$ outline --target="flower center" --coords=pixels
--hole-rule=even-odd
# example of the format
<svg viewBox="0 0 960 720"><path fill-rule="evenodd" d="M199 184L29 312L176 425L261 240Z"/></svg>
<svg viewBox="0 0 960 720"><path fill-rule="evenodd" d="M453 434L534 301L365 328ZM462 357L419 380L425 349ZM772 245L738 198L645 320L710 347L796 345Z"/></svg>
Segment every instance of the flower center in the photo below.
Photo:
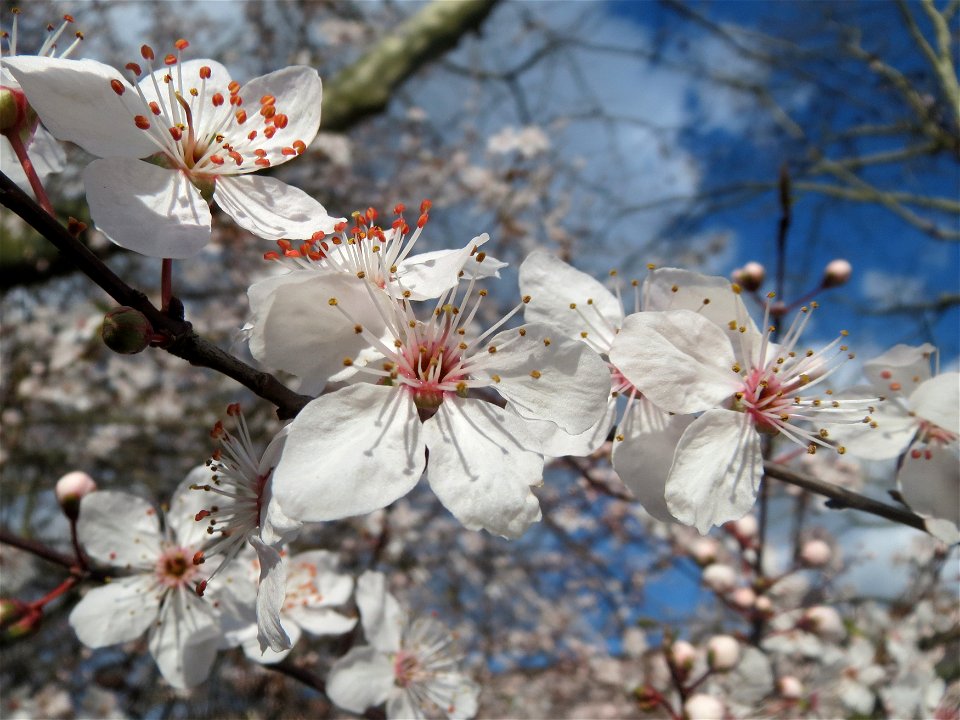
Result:
<svg viewBox="0 0 960 720"><path fill-rule="evenodd" d="M156 574L159 581L164 585L171 588L180 587L185 587L193 576L197 574L198 570L192 562L192 551L184 547L173 547L163 552L158 559L156 565Z"/></svg>
<svg viewBox="0 0 960 720"><path fill-rule="evenodd" d="M743 388L734 395L734 409L747 413L751 418L758 431L776 435L780 430L780 424L787 421L789 417L788 410L793 403L792 398L785 396L786 387L781 383L778 377L765 368L754 368L745 376Z"/></svg>
<svg viewBox="0 0 960 720"><path fill-rule="evenodd" d="M149 83L138 82L144 74L140 64L133 62L126 64L133 87L150 114L133 114L134 125L146 133L166 162L189 173L194 180L207 180L220 174L236 172L236 168L254 169L271 165L270 151L278 151L281 156L299 155L306 151L306 144L297 138L286 147L262 146L289 125L289 117L277 109L275 96L265 95L258 99L259 108L248 116L238 82L233 81L221 88L226 78L213 77L212 67L204 65L198 69L196 78L184 77L181 54L190 44L182 38L174 43L177 53L165 55L163 62L168 69L166 73L153 73L154 50L148 45L141 46L141 56L146 61ZM115 93L121 97L128 89L119 79L109 82Z"/></svg>
<svg viewBox="0 0 960 720"><path fill-rule="evenodd" d="M415 682L420 670L420 662L416 656L406 651L401 650L395 655L394 664L395 685L402 688L408 687Z"/></svg>

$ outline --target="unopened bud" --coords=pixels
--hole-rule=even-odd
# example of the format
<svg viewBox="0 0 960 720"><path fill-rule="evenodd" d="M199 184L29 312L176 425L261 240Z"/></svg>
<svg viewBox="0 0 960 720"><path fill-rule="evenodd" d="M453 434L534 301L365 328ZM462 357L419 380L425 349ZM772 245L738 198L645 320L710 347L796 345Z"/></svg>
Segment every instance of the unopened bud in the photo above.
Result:
<svg viewBox="0 0 960 720"><path fill-rule="evenodd" d="M762 595L757 597L754 603L754 609L759 613L765 616L773 615L773 604L769 597Z"/></svg>
<svg viewBox="0 0 960 720"><path fill-rule="evenodd" d="M130 307L122 306L109 311L105 316L101 330L101 335L105 344L113 351L123 354L134 354L143 351L149 344L154 335L152 325L142 313Z"/></svg>
<svg viewBox="0 0 960 720"><path fill-rule="evenodd" d="M833 608L826 606L815 606L807 610L798 623L798 627L830 641L841 641L846 635L846 630L839 614Z"/></svg>
<svg viewBox="0 0 960 720"><path fill-rule="evenodd" d="M55 488L55 493L58 501L68 518L75 521L79 514L80 501L87 495L97 490L96 482L86 473L81 471L75 471L66 474L57 481Z"/></svg>
<svg viewBox="0 0 960 720"><path fill-rule="evenodd" d="M718 549L718 544L716 540L708 537L702 537L695 540L691 545L689 549L690 554L697 564L701 566L706 566L714 562L716 558Z"/></svg>
<svg viewBox="0 0 960 720"><path fill-rule="evenodd" d="M15 133L20 133L27 129L29 124L30 109L23 91L17 88L0 87L0 133L7 135Z"/></svg>
<svg viewBox="0 0 960 720"><path fill-rule="evenodd" d="M704 584L715 592L722 594L727 593L735 587L737 577L735 571L731 566L718 563L714 563L705 568L702 576Z"/></svg>
<svg viewBox="0 0 960 720"><path fill-rule="evenodd" d="M670 646L670 659L675 667L682 670L690 670L696 658L696 649L688 642L679 639Z"/></svg>
<svg viewBox="0 0 960 720"><path fill-rule="evenodd" d="M743 586L736 589L730 595L730 601L738 607L746 609L754 606L757 598L756 592L750 587Z"/></svg>
<svg viewBox="0 0 960 720"><path fill-rule="evenodd" d="M12 598L0 598L0 627L5 627L19 620L24 614L27 609L26 603Z"/></svg>
<svg viewBox="0 0 960 720"><path fill-rule="evenodd" d="M736 534L741 540L746 540L754 538L757 534L759 528L757 519L752 515L748 514L733 523L733 527Z"/></svg>
<svg viewBox="0 0 960 720"><path fill-rule="evenodd" d="M713 637L708 641L707 649L708 662L712 670L722 671L726 671L735 667L739 661L740 657L740 644L734 637L727 635L719 635Z"/></svg>
<svg viewBox="0 0 960 720"><path fill-rule="evenodd" d="M832 558L832 550L829 544L822 540L818 539L813 539L803 544L800 554L800 558L804 565L811 567L821 567L827 564Z"/></svg>
<svg viewBox="0 0 960 720"><path fill-rule="evenodd" d="M804 689L803 684L795 676L784 676L779 679L777 684L780 695L784 698L790 700L797 700L802 696Z"/></svg>
<svg viewBox="0 0 960 720"><path fill-rule="evenodd" d="M703 694L695 694L688 698L683 706L684 716L690 720L722 720L725 715L725 708L723 702L709 695Z"/></svg>
<svg viewBox="0 0 960 720"><path fill-rule="evenodd" d="M751 261L733 273L733 279L744 289L751 292L755 292L761 288L765 279L765 267L761 264L757 262Z"/></svg>
<svg viewBox="0 0 960 720"><path fill-rule="evenodd" d="M836 259L827 264L825 269L821 285L825 288L830 288L840 286L846 284L849 280L852 274L852 266L846 259Z"/></svg>

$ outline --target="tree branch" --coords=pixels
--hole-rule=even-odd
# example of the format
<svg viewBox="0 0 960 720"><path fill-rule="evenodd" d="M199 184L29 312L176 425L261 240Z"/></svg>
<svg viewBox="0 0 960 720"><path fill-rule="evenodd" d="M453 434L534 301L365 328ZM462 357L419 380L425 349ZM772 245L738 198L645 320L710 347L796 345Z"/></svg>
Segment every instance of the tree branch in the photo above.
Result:
<svg viewBox="0 0 960 720"><path fill-rule="evenodd" d="M925 519L909 511L877 501L846 489L804 474L799 473L771 461L764 461L764 470L766 475L829 498L831 502L829 506L834 509L850 508L878 516L926 532Z"/></svg>
<svg viewBox="0 0 960 720"><path fill-rule="evenodd" d="M294 416L313 398L293 392L271 375L257 370L199 336L184 318L165 314L155 307L143 293L129 286L97 257L94 253L28 196L5 175L0 172L0 203L15 213L57 248L59 252L120 304L136 309L148 319L156 332L166 336L168 340L162 345L167 351L197 366L208 367L232 378L277 407L277 414L283 420Z"/></svg>

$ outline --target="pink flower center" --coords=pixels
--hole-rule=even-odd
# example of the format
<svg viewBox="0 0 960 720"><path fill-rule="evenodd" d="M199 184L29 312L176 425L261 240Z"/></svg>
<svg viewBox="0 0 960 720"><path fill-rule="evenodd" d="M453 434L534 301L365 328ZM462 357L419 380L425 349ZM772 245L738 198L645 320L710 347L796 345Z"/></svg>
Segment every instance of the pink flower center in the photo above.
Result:
<svg viewBox="0 0 960 720"><path fill-rule="evenodd" d="M171 588L187 586L192 577L198 573L198 569L192 561L193 551L184 547L172 547L163 552L158 559L156 565L156 573L159 581L164 585Z"/></svg>
<svg viewBox="0 0 960 720"><path fill-rule="evenodd" d="M421 667L417 656L402 650L396 654L394 661L394 667L395 683L398 687L405 688L414 683Z"/></svg>
<svg viewBox="0 0 960 720"><path fill-rule="evenodd" d="M789 420L789 410L793 403L792 397L787 397L786 393L789 388L782 384L777 376L764 368L754 368L744 378L742 389L736 393L734 407L748 414L758 431L775 434L779 432L781 425Z"/></svg>

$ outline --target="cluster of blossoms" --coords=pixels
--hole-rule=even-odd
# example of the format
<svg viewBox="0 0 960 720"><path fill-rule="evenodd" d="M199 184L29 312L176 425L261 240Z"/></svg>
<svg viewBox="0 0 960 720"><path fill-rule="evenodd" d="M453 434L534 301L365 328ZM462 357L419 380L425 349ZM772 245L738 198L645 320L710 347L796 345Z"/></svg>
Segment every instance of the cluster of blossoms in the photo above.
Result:
<svg viewBox="0 0 960 720"><path fill-rule="evenodd" d="M646 279L629 283L627 309L618 277L613 290L545 252L532 252L519 268L520 302L486 328L484 301L505 264L487 255L485 233L453 248L414 254L429 217L430 202L422 202L412 227L402 204L386 228L373 208L338 219L299 189L253 172L303 155L318 132L322 91L315 69L290 67L239 85L215 60L181 60L188 43L181 39L156 70L150 46L122 73L98 62L45 56L8 58L4 65L50 133L98 156L83 173L92 219L110 241L154 258L187 258L210 240L212 202L246 230L278 244L263 257L282 272L250 286L249 351L266 367L291 373L313 398L259 453L237 405L229 408L233 429L218 422L212 434L221 446L208 463L194 469L174 494L164 525L153 506L127 493L88 490L78 509L77 538L90 560L111 569L112 581L87 593L69 617L82 643L99 648L143 635L164 677L177 688L205 680L218 649L238 646L259 663L280 662L303 633L340 636L354 629L357 617L338 611L353 595L353 578L337 571L337 557L323 550L288 554L303 525L363 515L389 506L425 479L444 507L466 528L518 539L542 514L536 494L548 458L594 453L612 436L612 466L652 517L707 531L749 514L761 484L766 445L782 437L812 454L820 448L875 458L902 457L898 479L907 503L928 519L931 532L952 542L958 538L958 374L930 375L931 347L899 347L866 365L871 386L835 394L826 383L852 355L842 335L818 351L801 346L801 336L818 306L804 306L784 331L771 318L771 295L759 329L748 315L740 284L675 268L651 268ZM367 645L354 647L331 667L326 686L332 701L354 713L385 702L389 718L434 713L466 718L476 713L478 687L459 672L450 634L434 619L410 619L387 591L384 575L367 572L356 582L356 602ZM687 643L675 642L666 655L669 672L690 675L698 663L717 673L764 664L729 636L717 636L701 657ZM764 613L747 589L737 594L723 565L710 564L704 582L742 608ZM721 713L706 694L690 694L683 707L690 717ZM828 624L804 615L782 632ZM811 566L823 560L823 548L812 544L802 555Z"/></svg>

